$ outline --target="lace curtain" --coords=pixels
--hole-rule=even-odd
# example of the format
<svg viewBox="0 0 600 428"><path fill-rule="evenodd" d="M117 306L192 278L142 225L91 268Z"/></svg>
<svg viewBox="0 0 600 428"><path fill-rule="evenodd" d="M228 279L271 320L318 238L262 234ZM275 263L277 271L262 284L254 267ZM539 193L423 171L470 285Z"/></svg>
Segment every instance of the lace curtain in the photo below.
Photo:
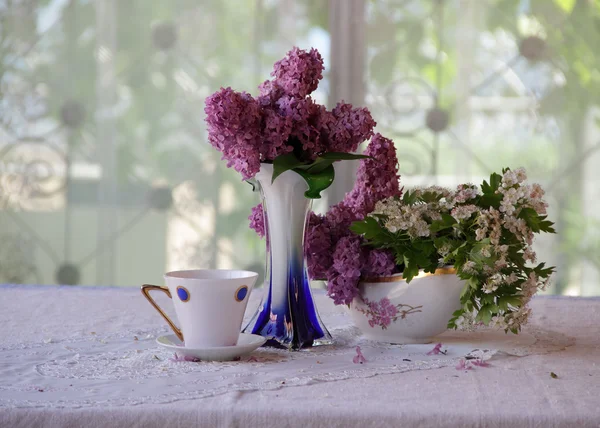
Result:
<svg viewBox="0 0 600 428"><path fill-rule="evenodd" d="M505 166L526 166L531 180L543 183L560 234L539 241L538 255L560 268L550 293L599 295L600 239L598 187L600 156L600 56L595 48L600 43L600 2L596 0L304 0L182 0L174 1L0 0L0 281L0 282L137 285L141 281L160 281L164 270L191 267L240 267L263 271L264 244L247 229L246 217L258 198L205 142L203 100L221 85L256 93L256 86L268 77L271 65L293 45L319 48L325 59L326 73L316 97L321 104L343 100L368 106L379 124L376 129L396 141L404 186L428 184L452 185L466 181L476 182ZM351 188L355 165L338 166L336 182L327 198L314 206L321 212Z"/></svg>

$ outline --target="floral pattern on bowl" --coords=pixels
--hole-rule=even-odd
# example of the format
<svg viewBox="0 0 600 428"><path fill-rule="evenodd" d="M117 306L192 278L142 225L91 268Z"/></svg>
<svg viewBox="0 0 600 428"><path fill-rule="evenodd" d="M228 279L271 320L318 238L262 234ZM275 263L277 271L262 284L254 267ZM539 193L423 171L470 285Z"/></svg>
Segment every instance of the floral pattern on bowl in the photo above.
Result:
<svg viewBox="0 0 600 428"><path fill-rule="evenodd" d="M421 272L409 284L400 275L364 280L359 285L360 295L353 300L350 306L350 313L355 324L368 339L384 342L401 344L412 343L431 343L434 337L444 332L453 313L460 308L460 295L465 283L457 276L452 268L437 269L435 274Z"/></svg>
<svg viewBox="0 0 600 428"><path fill-rule="evenodd" d="M422 306L413 306L402 304L393 305L387 297L386 297L374 302L364 298L363 300L367 307L367 309L360 307L355 308L367 316L370 327L380 326L382 329L386 329L392 322L394 323L399 319L404 320L409 314L421 312Z"/></svg>

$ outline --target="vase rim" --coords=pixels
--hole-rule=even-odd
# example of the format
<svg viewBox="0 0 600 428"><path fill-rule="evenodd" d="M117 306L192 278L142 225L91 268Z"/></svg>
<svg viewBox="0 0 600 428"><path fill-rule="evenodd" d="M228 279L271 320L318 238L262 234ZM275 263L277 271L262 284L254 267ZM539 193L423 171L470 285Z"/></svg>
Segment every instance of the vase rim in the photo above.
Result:
<svg viewBox="0 0 600 428"><path fill-rule="evenodd" d="M359 282L366 283L376 283L397 282L405 280L402 273L390 275L389 276L369 277L364 278ZM419 274L413 277L413 279L421 278L431 276L436 276L452 274L456 274L456 269L452 266L444 266L436 269L434 273L426 272L425 273L423 269L419 270Z"/></svg>

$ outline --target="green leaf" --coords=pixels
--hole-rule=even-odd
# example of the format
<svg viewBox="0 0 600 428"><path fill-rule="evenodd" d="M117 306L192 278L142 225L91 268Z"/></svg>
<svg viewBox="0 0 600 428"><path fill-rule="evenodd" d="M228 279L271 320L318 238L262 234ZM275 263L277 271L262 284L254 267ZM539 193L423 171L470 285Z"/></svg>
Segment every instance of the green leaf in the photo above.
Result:
<svg viewBox="0 0 600 428"><path fill-rule="evenodd" d="M502 310L506 311L509 309L509 305L513 307L517 308L521 307L522 303L521 297L517 296L502 296L504 297L500 297L498 303L498 307Z"/></svg>
<svg viewBox="0 0 600 428"><path fill-rule="evenodd" d="M472 277L468 280L467 281L467 285L474 290L477 290L479 287L479 281L477 277Z"/></svg>
<svg viewBox="0 0 600 428"><path fill-rule="evenodd" d="M457 318L463 314L464 312L464 310L463 309L459 309L455 311L452 315L453 317L457 317Z"/></svg>
<svg viewBox="0 0 600 428"><path fill-rule="evenodd" d="M371 239L379 235L381 231L381 226L375 218L371 217L367 217L361 221L356 221L351 224L350 229L354 233L359 235L363 235L367 239Z"/></svg>
<svg viewBox="0 0 600 428"><path fill-rule="evenodd" d="M476 320L482 322L486 325L488 325L491 320L492 316L492 312L491 308L496 305L485 305L480 308L476 317Z"/></svg>
<svg viewBox="0 0 600 428"><path fill-rule="evenodd" d="M501 184L502 178L502 176L496 173L493 173L490 177L490 184L491 190L495 193L499 188Z"/></svg>
<svg viewBox="0 0 600 428"><path fill-rule="evenodd" d="M329 153L325 153L315 159L312 163L300 166L298 168L308 171L312 173L316 173L320 172L337 161L342 160L355 160L368 158L372 158L372 157L364 155L340 152L331 152Z"/></svg>
<svg viewBox="0 0 600 428"><path fill-rule="evenodd" d="M272 184L278 176L287 171L293 169L298 168L306 163L298 159L294 153L289 153L277 156L273 161L273 165Z"/></svg>
<svg viewBox="0 0 600 428"><path fill-rule="evenodd" d="M538 264L534 269L534 271L538 277L540 277L545 278L549 276L555 271L555 267L553 267L545 268L545 263L541 262L543 263Z"/></svg>
<svg viewBox="0 0 600 428"><path fill-rule="evenodd" d="M419 265L411 260L407 257L405 255L404 260L405 267L402 273L402 276L406 281L408 284L419 272Z"/></svg>
<svg viewBox="0 0 600 428"><path fill-rule="evenodd" d="M484 180L481 186L482 191L484 195L489 196L495 195L495 192L499 189L501 182L502 178L503 177L496 173L493 173L490 177L490 183Z"/></svg>
<svg viewBox="0 0 600 428"><path fill-rule="evenodd" d="M538 233L542 231L550 233L555 233L552 222L547 220L546 221L547 216L542 216L538 215L536 211L531 208L527 207L522 209L518 216L526 222L528 226L534 233Z"/></svg>
<svg viewBox="0 0 600 428"><path fill-rule="evenodd" d="M471 295L471 288L469 284L467 283L466 283L463 288L460 295L461 303L463 299Z"/></svg>
<svg viewBox="0 0 600 428"><path fill-rule="evenodd" d="M325 153L312 162L301 161L294 152L276 157L273 162L273 168L272 183L280 175L289 170L293 170L304 178L310 188L305 193L306 198L317 199L321 198L320 193L331 185L335 176L335 172L333 167L333 163L339 160L352 160L370 158L370 156L339 152Z"/></svg>
<svg viewBox="0 0 600 428"><path fill-rule="evenodd" d="M313 173L300 169L296 168L293 170L303 177L307 183L309 188L305 193L305 197L312 199L318 199L322 196L319 194L333 183L335 176L335 171L333 165L329 165L327 168L317 173Z"/></svg>
<svg viewBox="0 0 600 428"><path fill-rule="evenodd" d="M501 194L496 194L493 192L489 193L484 191L484 195L480 196L478 205L482 207L492 207L498 209L504 196ZM482 187L483 189L483 184Z"/></svg>
<svg viewBox="0 0 600 428"><path fill-rule="evenodd" d="M446 213L441 213L442 219L440 220L433 221L430 227L431 232L436 232L447 229L452 228L456 223L456 219L450 215Z"/></svg>
<svg viewBox="0 0 600 428"><path fill-rule="evenodd" d="M417 196L416 192L412 191L406 191L403 196L402 201L405 205L410 205L414 204L417 200Z"/></svg>

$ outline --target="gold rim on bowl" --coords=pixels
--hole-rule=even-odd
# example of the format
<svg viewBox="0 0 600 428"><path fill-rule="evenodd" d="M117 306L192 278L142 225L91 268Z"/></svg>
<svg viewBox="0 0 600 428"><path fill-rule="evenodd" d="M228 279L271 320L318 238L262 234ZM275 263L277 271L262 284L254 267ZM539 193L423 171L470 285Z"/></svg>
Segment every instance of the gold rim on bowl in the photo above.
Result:
<svg viewBox="0 0 600 428"><path fill-rule="evenodd" d="M361 282L365 283L378 283L397 282L405 280L401 273L391 276L386 276L366 278L362 279ZM443 267L438 269L433 273L420 271L418 275L414 276L413 279L421 278L431 276L454 274L456 273L456 269L453 267Z"/></svg>

